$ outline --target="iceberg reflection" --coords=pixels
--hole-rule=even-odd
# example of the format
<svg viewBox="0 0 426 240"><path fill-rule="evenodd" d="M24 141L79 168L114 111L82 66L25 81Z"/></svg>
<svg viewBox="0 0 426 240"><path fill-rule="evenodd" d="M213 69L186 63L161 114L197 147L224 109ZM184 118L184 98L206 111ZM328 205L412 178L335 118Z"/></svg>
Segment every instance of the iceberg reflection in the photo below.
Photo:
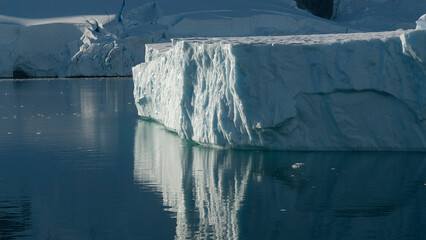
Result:
<svg viewBox="0 0 426 240"><path fill-rule="evenodd" d="M135 181L150 187L162 194L164 206L176 214L177 223L176 232L176 238L201 238L234 239L238 238L239 226L237 215L243 201L250 172L252 159L248 158L237 162L229 152L186 146L178 137L174 137L168 132L155 123L139 121L137 127L135 142L135 158L134 173Z"/></svg>
<svg viewBox="0 0 426 240"><path fill-rule="evenodd" d="M329 239L358 238L401 239L426 235L426 155L422 153L351 153L345 152L313 153L219 150L190 145L167 131L160 125L145 121L138 121L136 130L134 154L134 180L139 184L161 194L164 206L175 215L177 222L175 239L213 238L218 239Z"/></svg>

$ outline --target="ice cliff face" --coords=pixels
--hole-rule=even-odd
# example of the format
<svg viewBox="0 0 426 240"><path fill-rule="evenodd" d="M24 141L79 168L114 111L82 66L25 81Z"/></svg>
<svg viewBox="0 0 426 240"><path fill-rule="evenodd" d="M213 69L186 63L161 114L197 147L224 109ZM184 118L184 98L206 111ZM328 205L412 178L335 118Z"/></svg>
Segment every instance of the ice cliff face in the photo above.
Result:
<svg viewBox="0 0 426 240"><path fill-rule="evenodd" d="M420 29L413 31L404 31L334 35L317 35L273 37L176 39L171 44L147 45L146 62L133 68L135 86L134 93L139 115L158 120L180 136L202 144L244 148L261 148L290 150L426 150L426 97L426 67L424 59L426 40L426 30Z"/></svg>

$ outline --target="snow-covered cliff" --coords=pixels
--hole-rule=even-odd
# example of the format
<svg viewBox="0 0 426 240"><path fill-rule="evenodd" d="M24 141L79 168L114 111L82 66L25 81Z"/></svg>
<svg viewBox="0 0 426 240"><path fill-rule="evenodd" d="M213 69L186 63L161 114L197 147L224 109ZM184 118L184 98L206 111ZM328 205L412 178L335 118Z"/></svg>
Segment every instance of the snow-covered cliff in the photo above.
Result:
<svg viewBox="0 0 426 240"><path fill-rule="evenodd" d="M146 62L133 68L135 87L134 93L139 115L160 121L168 128L183 137L202 144L211 144L225 147L278 149L289 150L426 150L426 84L426 60L425 55L426 31L420 27L416 30L368 33L269 37L176 39L171 44L147 45Z"/></svg>

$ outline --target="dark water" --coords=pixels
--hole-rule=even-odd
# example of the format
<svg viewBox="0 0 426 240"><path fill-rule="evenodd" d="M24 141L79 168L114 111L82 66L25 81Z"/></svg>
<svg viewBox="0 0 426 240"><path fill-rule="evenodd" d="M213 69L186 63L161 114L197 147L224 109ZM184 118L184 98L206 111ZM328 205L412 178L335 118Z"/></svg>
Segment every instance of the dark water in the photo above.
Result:
<svg viewBox="0 0 426 240"><path fill-rule="evenodd" d="M87 80L0 81L0 239L254 239L426 239L426 153L300 153L216 150L191 145L165 130L160 125L138 119L133 102L131 80L93 79Z"/></svg>

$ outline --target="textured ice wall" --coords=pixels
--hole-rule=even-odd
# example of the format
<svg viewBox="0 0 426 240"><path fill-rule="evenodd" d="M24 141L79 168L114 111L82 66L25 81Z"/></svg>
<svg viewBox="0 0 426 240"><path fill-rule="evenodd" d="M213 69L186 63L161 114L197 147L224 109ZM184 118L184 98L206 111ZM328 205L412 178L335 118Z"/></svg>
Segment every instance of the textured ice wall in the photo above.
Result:
<svg viewBox="0 0 426 240"><path fill-rule="evenodd" d="M78 40L82 33L81 29L85 27L85 24L56 23L52 23L29 26L24 26L17 24L0 23L0 28L2 35L0 41L0 77L10 77L14 76L14 72L25 72L26 75L38 77L50 77L65 76L69 61L73 51L77 51L79 47Z"/></svg>
<svg viewBox="0 0 426 240"><path fill-rule="evenodd" d="M0 15L0 31L2 35L0 39L0 78L16 77L17 72L30 77L61 77L102 76L131 76L131 67L144 60L144 44L148 43L168 41L164 28L155 24L151 24L149 17L156 18L151 13L156 11L148 4L128 12L122 22L118 22L115 16L82 16L47 19L23 19L8 17Z"/></svg>
<svg viewBox="0 0 426 240"><path fill-rule="evenodd" d="M171 44L151 45L147 47L146 62L133 68L135 85L134 94L139 115L158 120L180 136L202 144L211 144L227 147L297 150L426 150L426 107L424 47L426 43L426 30L419 29L415 31L403 31L372 33L275 37L178 39Z"/></svg>

